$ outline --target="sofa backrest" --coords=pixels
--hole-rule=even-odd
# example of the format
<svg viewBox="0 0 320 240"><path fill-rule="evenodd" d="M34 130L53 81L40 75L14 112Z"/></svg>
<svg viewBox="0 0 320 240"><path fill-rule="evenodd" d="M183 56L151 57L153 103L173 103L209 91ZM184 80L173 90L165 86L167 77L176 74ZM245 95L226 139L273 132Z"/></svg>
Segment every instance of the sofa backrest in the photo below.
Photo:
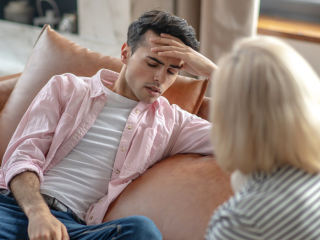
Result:
<svg viewBox="0 0 320 240"><path fill-rule="evenodd" d="M5 151L12 136L22 117L36 95L52 76L67 73L72 73L79 76L91 77L99 70L104 68L119 72L123 65L120 59L93 52L65 38L46 25L43 29L37 41L31 54L25 69L16 84L5 106L0 114L0 166ZM200 107L208 82L208 80L197 80L190 78L178 76L175 82L163 95L168 99L171 104L177 104L183 109L192 113L196 114Z"/></svg>
<svg viewBox="0 0 320 240"><path fill-rule="evenodd" d="M21 73L17 73L19 74L16 74L0 77L0 112L1 114L1 110L4 108L5 104L10 96L10 95L12 92L16 83L20 77L21 75Z"/></svg>

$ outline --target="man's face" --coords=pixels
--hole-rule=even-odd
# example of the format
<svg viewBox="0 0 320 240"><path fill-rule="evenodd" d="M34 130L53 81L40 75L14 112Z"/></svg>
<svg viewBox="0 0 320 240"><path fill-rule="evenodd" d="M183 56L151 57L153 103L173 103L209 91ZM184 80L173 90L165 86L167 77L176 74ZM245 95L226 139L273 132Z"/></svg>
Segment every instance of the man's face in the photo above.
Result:
<svg viewBox="0 0 320 240"><path fill-rule="evenodd" d="M125 63L127 67L125 75L126 84L128 89L127 94L132 99L150 104L152 103L173 84L182 65L183 61L177 58L159 56L156 52L152 52L150 48L161 46L160 44L151 43L149 38L155 38L160 37L150 30L144 34L145 39L143 44L137 48L132 56L130 47L126 46L128 49L127 60Z"/></svg>

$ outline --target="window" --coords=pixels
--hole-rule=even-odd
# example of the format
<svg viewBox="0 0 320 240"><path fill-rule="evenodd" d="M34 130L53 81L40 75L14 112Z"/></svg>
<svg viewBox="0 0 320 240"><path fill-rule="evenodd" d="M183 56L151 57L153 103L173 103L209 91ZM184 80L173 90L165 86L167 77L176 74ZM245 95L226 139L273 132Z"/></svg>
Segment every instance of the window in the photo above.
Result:
<svg viewBox="0 0 320 240"><path fill-rule="evenodd" d="M315 22L320 23L320 0L261 0L260 7L260 14L265 15L287 18L304 21Z"/></svg>

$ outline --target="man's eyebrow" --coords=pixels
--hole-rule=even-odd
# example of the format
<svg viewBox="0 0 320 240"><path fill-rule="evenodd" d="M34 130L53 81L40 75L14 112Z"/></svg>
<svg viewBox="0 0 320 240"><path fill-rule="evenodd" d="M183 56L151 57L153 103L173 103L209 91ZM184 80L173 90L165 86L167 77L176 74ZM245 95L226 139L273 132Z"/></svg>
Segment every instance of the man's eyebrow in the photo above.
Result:
<svg viewBox="0 0 320 240"><path fill-rule="evenodd" d="M159 60L153 57L149 56L147 56L148 58L162 65L164 65L164 63L163 63Z"/></svg>
<svg viewBox="0 0 320 240"><path fill-rule="evenodd" d="M159 60L153 57L149 56L147 56L148 58L162 65L164 65L164 63L163 63ZM170 65L170 67L174 68L181 69L181 66L174 65Z"/></svg>

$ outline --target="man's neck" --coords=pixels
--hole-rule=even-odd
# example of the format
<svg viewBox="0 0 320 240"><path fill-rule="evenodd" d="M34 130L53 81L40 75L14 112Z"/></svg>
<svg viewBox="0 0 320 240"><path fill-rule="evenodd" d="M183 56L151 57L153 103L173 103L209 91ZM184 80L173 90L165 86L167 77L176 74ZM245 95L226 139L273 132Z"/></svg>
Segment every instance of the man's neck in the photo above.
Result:
<svg viewBox="0 0 320 240"><path fill-rule="evenodd" d="M122 96L130 99L136 101L140 102L139 101L134 94L131 89L128 85L125 78L126 66L127 65L124 65L121 70L119 74L118 78L114 83L110 85L105 85L107 84L103 83L108 89Z"/></svg>

